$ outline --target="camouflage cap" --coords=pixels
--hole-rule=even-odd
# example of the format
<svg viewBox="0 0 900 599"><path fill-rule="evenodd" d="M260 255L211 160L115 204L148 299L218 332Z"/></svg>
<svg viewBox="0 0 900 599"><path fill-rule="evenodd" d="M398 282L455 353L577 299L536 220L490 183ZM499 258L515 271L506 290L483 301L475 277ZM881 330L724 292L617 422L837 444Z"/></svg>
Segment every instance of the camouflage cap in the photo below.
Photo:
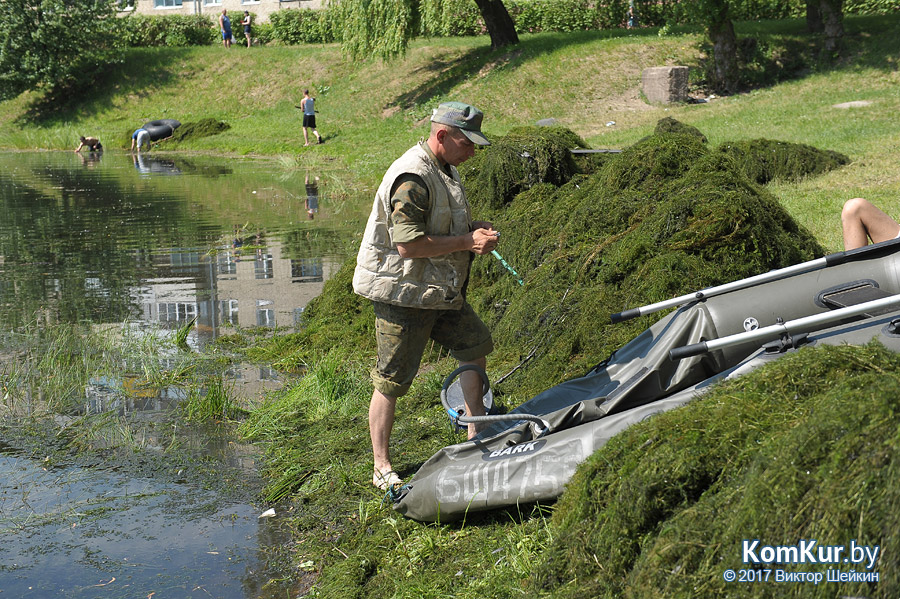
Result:
<svg viewBox="0 0 900 599"><path fill-rule="evenodd" d="M441 104L433 110L431 121L456 127L470 140L477 145L490 145L489 141L480 131L484 114L481 111L470 105L460 102L447 102Z"/></svg>

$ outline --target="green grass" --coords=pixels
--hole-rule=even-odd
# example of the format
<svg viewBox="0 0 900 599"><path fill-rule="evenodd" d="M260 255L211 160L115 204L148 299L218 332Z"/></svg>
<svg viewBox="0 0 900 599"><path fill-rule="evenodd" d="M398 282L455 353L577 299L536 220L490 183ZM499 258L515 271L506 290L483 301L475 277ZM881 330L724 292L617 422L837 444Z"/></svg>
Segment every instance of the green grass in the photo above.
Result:
<svg viewBox="0 0 900 599"><path fill-rule="evenodd" d="M320 574L313 597L483 597L679 596L836 596L833 587L722 587L721 570L738 556L735 538L765 533L772 543L787 543L801 535L820 535L827 544L877 538L896 555L896 425L896 358L877 348L842 348L806 351L721 389L703 401L636 426L586 464L552 512L531 506L472 517L457 525L425 525L397 517L369 483L371 467L366 415L368 388L365 373L372 360L371 314L364 304L352 315L343 312L349 270L343 269L325 291L335 302L309 306L313 318L306 335L276 338L268 346L250 335L235 342L253 344L252 353L291 369L309 368L310 378L272 398L252 414L244 432L268 446L269 500L291 498L298 541L295 563ZM220 48L131 50L90 98L76 100L65 111L42 107L37 93L0 104L0 145L12 149L73 149L80 133L114 140L149 119L171 117L186 122L215 117L233 126L227 133L184 143L179 151L277 157L275 165L288 171L326 164L345 174L340 184L347 202L366 206L387 164L423 134L429 108L446 99L467 100L486 111L486 133L493 137L552 116L594 147L625 148L650 134L660 118L670 116L701 129L713 147L725 142L761 138L806 144L850 156L852 164L799 182L771 182L765 189L830 252L840 248L839 209L844 200L861 195L900 215L899 16L846 19L848 58L832 67L814 64L802 78L702 104L650 106L640 100L640 72L651 65L700 63L696 33L658 37L655 30L526 35L516 48L491 52L485 38L417 40L405 58L393 64L344 62L335 46L254 48L251 53L225 52ZM409 394L400 400L394 436L395 465L408 477L438 448L458 440L436 400L442 378L454 365L433 355ZM304 86L315 90L324 145L303 148L296 105ZM738 33L805 40L801 22L738 24ZM840 589L846 596L897 597L896 556L890 556L879 587ZM556 221L538 210L522 230ZM512 377L503 403L521 400ZM779 457L809 455L804 464L779 462ZM870 104L848 110L834 105L861 100ZM319 349L360 341L351 351Z"/></svg>

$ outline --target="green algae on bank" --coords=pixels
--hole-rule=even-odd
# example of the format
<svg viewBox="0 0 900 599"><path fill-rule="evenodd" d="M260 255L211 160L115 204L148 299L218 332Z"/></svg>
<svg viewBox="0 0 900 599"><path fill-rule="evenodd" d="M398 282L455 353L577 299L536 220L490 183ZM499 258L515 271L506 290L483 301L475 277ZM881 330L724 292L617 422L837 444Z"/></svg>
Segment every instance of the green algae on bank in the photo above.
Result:
<svg viewBox="0 0 900 599"><path fill-rule="evenodd" d="M581 466L557 504L552 522L553 541L528 584L536 595L573 598L657 597L662 596L729 597L895 597L900 590L898 499L900 452L895 414L900 407L900 356L875 342L864 347L828 346L806 348L720 386L681 409L658 415L615 437ZM749 567L741 562L741 541L758 537L764 545L796 542L800 539L817 539L820 545L879 545L878 583L798 584L767 584L725 583L723 571ZM863 564L770 565L773 570L824 572L830 567L865 572Z"/></svg>
<svg viewBox="0 0 900 599"><path fill-rule="evenodd" d="M499 250L525 279L525 287L517 287L496 261L484 258L474 261L471 302L493 329L498 350L493 358L512 365L529 360L501 390L514 392L518 401L583 372L640 332L651 322L647 318L611 326L609 316L614 312L794 264L823 255L824 249L781 206L775 197L746 177L741 166L728 155L710 150L697 133L662 133L655 134L607 159L595 173L575 176L563 185L538 184L518 195L501 210L482 204L473 208L504 233ZM666 128L682 130L670 122Z"/></svg>
<svg viewBox="0 0 900 599"><path fill-rule="evenodd" d="M747 176L755 182L762 185L774 180L789 181L797 181L809 176L818 175L850 163L850 158L838 152L821 150L805 144L799 144L763 139L754 139L721 144L716 151L732 156Z"/></svg>

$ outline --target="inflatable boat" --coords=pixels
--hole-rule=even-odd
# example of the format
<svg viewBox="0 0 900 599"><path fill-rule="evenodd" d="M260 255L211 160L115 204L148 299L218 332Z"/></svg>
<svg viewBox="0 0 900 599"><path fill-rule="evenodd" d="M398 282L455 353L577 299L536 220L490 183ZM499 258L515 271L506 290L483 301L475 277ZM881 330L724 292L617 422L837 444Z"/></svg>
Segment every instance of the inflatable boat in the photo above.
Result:
<svg viewBox="0 0 900 599"><path fill-rule="evenodd" d="M843 252L611 316L614 322L677 307L585 375L544 391L492 424L471 440L441 449L424 464L409 482L393 494L395 510L420 521L452 521L469 513L540 501L551 501L560 495L578 465L620 431L652 415L682 406L702 393L714 382L743 374L805 346L820 344L864 344L877 337L888 349L900 352L900 239Z"/></svg>

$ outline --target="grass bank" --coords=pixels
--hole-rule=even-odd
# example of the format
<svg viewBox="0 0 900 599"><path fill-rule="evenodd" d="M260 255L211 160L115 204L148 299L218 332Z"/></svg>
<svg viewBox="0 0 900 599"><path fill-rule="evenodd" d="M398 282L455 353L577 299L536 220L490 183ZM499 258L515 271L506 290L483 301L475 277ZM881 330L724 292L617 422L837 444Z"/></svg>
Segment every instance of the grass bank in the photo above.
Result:
<svg viewBox="0 0 900 599"><path fill-rule="evenodd" d="M296 563L319 576L309 595L329 597L567 597L773 595L816 596L833 590L811 586L723 588L722 571L737 556L736 536L769 533L776 544L823 533L828 543L883 542L886 554L897 554L894 537L877 532L894 530L896 429L888 416L895 411L897 359L874 347L803 352L683 410L654 418L593 457L554 508L528 506L470 518L456 525L423 525L395 515L371 486L366 422L372 337L363 324L370 316L341 311L350 301L346 269L326 285L325 300L310 308L312 324L306 332L260 344L251 339L228 339L252 355L287 369L309 368L307 378L270 399L244 422L244 434L270 446L268 498L287 501L298 539ZM486 132L495 136L551 116L595 147L627 147L651 133L660 117L670 116L699 128L715 144L762 137L838 151L852 158L851 165L795 182L770 182L766 191L828 251L840 248L839 208L846 198L864 195L894 214L900 212L898 94L899 18L847 19L849 59L830 69L812 69L801 78L746 94L691 105L649 106L640 97L639 72L650 65L699 63L696 33L659 38L654 31L534 35L512 50L489 52L485 39L420 40L400 63L348 65L333 47L135 51L98 86L97 97L76 101L64 111L48 109L32 94L0 105L0 139L5 147L69 149L78 133L89 132L113 139L149 118L173 117L185 121L214 117L231 123L229 132L184 144L179 150L247 155L284 155L287 168L315 160L350 171L359 191L346 201L371 202L371 190L390 161L422 134L429 107L447 98L466 99L487 111ZM395 464L407 477L438 448L458 439L436 403L442 378L453 366L433 349L426 370L400 404L395 436ZM295 103L303 87L317 88L324 145L303 148ZM805 39L800 22L741 25L765 38ZM560 222L566 207L542 205L520 229ZM881 586L841 588L847 596L897 596L897 582L888 577ZM818 462L768 468L765 456L795 455L802 450ZM832 406L857 399L872 422L853 421ZM750 422L729 409L738 403L749 414L771 413ZM877 378L878 392L858 394ZM511 378L507 397L516 397L516 378ZM329 334L334 323L345 327L341 336ZM896 556L883 569L896 573Z"/></svg>

